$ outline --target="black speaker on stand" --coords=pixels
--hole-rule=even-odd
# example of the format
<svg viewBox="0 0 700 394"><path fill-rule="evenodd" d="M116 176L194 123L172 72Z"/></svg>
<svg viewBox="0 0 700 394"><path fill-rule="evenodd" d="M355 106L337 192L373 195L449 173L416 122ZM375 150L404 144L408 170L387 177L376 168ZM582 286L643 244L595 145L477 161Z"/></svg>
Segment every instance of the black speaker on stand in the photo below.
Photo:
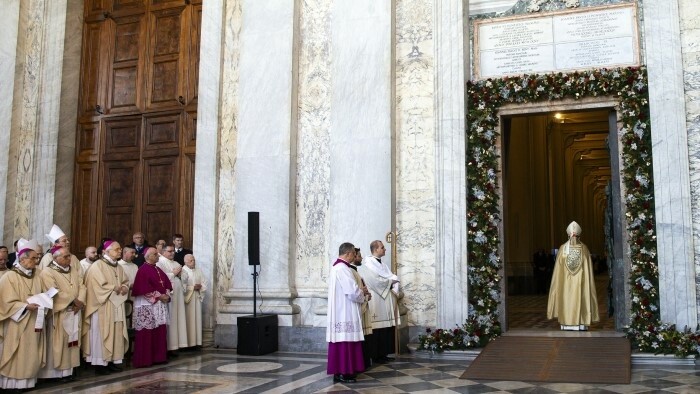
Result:
<svg viewBox="0 0 700 394"><path fill-rule="evenodd" d="M259 212L248 212L248 245L249 265L253 266L253 277L254 281L253 294L253 316L241 316L237 318L238 336L237 353L244 355L261 355L274 352L278 350L278 322L277 315L257 315L257 281L259 274L257 269L260 265L259 226Z"/></svg>

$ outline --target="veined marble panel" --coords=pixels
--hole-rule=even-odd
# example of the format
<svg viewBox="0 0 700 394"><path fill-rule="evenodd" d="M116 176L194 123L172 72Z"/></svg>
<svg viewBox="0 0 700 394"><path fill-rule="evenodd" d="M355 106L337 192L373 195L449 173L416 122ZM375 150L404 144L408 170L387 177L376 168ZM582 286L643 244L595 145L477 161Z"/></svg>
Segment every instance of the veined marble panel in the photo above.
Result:
<svg viewBox="0 0 700 394"><path fill-rule="evenodd" d="M15 100L19 106L14 108L13 118L15 115L19 122L19 132L13 140L17 141L16 150L17 156L15 180L13 237L23 236L27 238L35 236L32 232L33 215L32 206L35 176L40 169L37 168L37 144L39 140L39 125L41 105L40 100L42 68L45 54L42 50L46 44L44 27L46 23L46 0L30 0L21 2L20 11L21 16L19 29L22 38L19 42L18 56L22 57L21 67L18 71L19 76L22 80L21 90L15 90Z"/></svg>
<svg viewBox="0 0 700 394"><path fill-rule="evenodd" d="M465 45L464 15L468 14L468 10L463 9L464 3L448 0L434 0L435 107L436 161L436 193L437 197L436 212L436 269L437 325L441 327L452 327L465 321L468 314L467 239L466 217L467 213L466 178L466 144L465 140L466 120L465 85L468 74L466 67L469 52Z"/></svg>
<svg viewBox="0 0 700 394"><path fill-rule="evenodd" d="M234 245L234 274L231 290L233 294L240 294L242 290L253 290L253 266L248 265L248 212L253 211L259 212L260 262L258 284L262 293L269 292L291 295L289 276L291 272L290 246L294 239L293 211L294 207L293 194L289 192L293 181L292 151L296 140L296 122L292 122L295 83L294 45L295 0L250 0L243 3L239 73L239 102L236 163L234 168L235 178L235 195L233 239ZM250 306L244 308L246 312L252 311L252 296Z"/></svg>
<svg viewBox="0 0 700 394"><path fill-rule="evenodd" d="M83 2L69 1L66 3L65 22L65 33L63 39L63 55L62 76L60 96L60 109L58 129L56 160L56 167L53 215L54 222L60 226L68 235L72 234L71 226L73 186L77 124L78 102L80 75L80 64L82 41L83 13Z"/></svg>
<svg viewBox="0 0 700 394"><path fill-rule="evenodd" d="M312 293L327 294L328 257L331 253L329 246L330 154L331 90L331 0L304 0L301 5L300 16L299 73L298 98L297 182L296 189L296 242L294 279L298 293ZM302 325L313 325L313 300L307 300L302 303Z"/></svg>
<svg viewBox="0 0 700 394"><path fill-rule="evenodd" d="M39 102L37 109L37 123L35 152L34 156L36 169L33 176L32 184L33 190L31 204L30 234L38 240L40 244L48 245L48 241L44 236L54 223L54 202L56 186L57 148L59 129L60 109L62 93L62 79L64 48L66 26L67 0L44 1L44 20L41 26L43 39L39 81L40 81Z"/></svg>
<svg viewBox="0 0 700 394"><path fill-rule="evenodd" d="M242 1L225 1L224 6L223 45L222 54L221 89L219 98L220 106L218 131L219 137L218 179L217 252L216 257L217 275L216 294L217 300L216 304L219 308L225 304L223 296L225 292L229 290L233 282L235 245L234 244L234 233L235 219L234 215L235 181L235 167L237 152L237 146L239 106L239 83L240 75L239 64L241 44L242 12L243 12ZM211 82L205 89L215 89Z"/></svg>
<svg viewBox="0 0 700 394"><path fill-rule="evenodd" d="M675 1L668 2L648 1L643 3L644 15L654 15L644 19L645 43L649 80L649 99L653 149L654 181L659 271L660 314L663 321L675 324L679 327L696 327L698 320L696 251L693 244L694 223L692 210L693 196L691 191L689 145L691 141L686 130L688 126L684 92L684 82L679 3Z"/></svg>
<svg viewBox="0 0 700 394"><path fill-rule="evenodd" d="M0 238L5 245L12 244L11 237L5 237L4 225L6 212L5 208L8 195L8 185L9 181L8 174L9 167L16 166L16 162L10 158L10 147L12 124L13 105L14 101L12 93L15 88L15 74L20 6L20 0L7 0L3 5L3 12L0 16L0 34L3 38L0 42L0 84L8 97L0 103L0 130L4 131L0 135Z"/></svg>
<svg viewBox="0 0 700 394"><path fill-rule="evenodd" d="M328 263L337 256L337 248L343 242L351 242L368 254L370 241L377 239L384 239L392 224L392 103L392 0L359 0L353 1L334 1L331 10L331 40L332 44L330 142L331 159L330 214L330 234ZM391 264L391 257L388 253L383 262Z"/></svg>
<svg viewBox="0 0 700 394"><path fill-rule="evenodd" d="M681 44L683 60L684 82L686 109L686 124L688 135L688 143L690 168L691 198L693 230L696 300L696 304L700 306L700 5L697 1L689 0L680 0L679 5ZM700 307L697 314L700 321Z"/></svg>
<svg viewBox="0 0 700 394"><path fill-rule="evenodd" d="M396 153L396 212L399 273L406 295L402 302L408 309L408 325L436 326L435 247L436 206L435 179L435 135L433 102L434 98L434 79L433 0L398 0L396 4Z"/></svg>
<svg viewBox="0 0 700 394"><path fill-rule="evenodd" d="M203 311L203 325L206 333L210 333L216 319L217 296L223 301L220 278L215 278L216 272L223 272L220 267L228 267L229 261L216 259L218 214L217 207L217 191L219 159L219 126L223 123L219 113L235 113L235 104L236 84L225 85L230 89L224 96L224 75L235 81L238 76L230 74L231 69L224 69L223 55L224 51L223 38L226 33L232 34L237 31L236 20L228 21L232 25L224 25L225 2L221 0L207 0L203 5L202 14L200 52L208 55L200 57L199 68L197 123L197 137L195 175L194 213L193 230L193 250L197 260L197 264L210 284L211 291L205 292ZM230 40L234 40L228 51L234 51L236 36L226 36ZM233 134L232 124L228 124L227 135ZM211 338L204 336L204 342L210 342ZM236 15L236 8L232 8L232 15ZM222 146L222 150L232 148L229 146ZM226 26L232 27L225 31ZM228 53L234 58L235 54ZM231 282L226 282L227 287Z"/></svg>

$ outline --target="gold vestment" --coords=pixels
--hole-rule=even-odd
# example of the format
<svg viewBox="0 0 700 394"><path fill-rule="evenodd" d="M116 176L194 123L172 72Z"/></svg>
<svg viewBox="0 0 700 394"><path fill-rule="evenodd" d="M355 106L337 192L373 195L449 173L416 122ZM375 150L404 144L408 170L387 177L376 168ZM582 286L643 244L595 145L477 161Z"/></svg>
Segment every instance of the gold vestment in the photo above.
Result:
<svg viewBox="0 0 700 394"><path fill-rule="evenodd" d="M589 325L593 322L599 321L599 316L595 285L590 254L586 246L579 241L576 245L566 243L561 246L558 251L550 288L547 313L547 319L558 318L559 324L568 326Z"/></svg>

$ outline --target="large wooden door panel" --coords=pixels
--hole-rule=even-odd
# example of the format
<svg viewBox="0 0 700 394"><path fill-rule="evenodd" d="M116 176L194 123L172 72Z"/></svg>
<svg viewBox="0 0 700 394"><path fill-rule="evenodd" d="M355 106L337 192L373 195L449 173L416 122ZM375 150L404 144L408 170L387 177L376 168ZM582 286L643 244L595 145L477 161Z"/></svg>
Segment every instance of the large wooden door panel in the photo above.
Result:
<svg viewBox="0 0 700 394"><path fill-rule="evenodd" d="M198 83L199 47L201 24L202 0L84 0L84 9L78 130L76 140L73 233L75 247L81 250L107 236L130 244L133 232L142 230L150 241L159 238L169 239L173 232L181 232L191 241L192 231Z"/></svg>
<svg viewBox="0 0 700 394"><path fill-rule="evenodd" d="M90 163L77 163L75 173L75 182L76 186L73 207L73 220L72 224L71 237L74 241L72 245L72 253L76 255L82 253L89 244L94 241L97 228L98 220L95 209L98 201L98 163L92 162Z"/></svg>
<svg viewBox="0 0 700 394"><path fill-rule="evenodd" d="M112 10L114 14L121 15L129 13L141 13L145 11L146 5L146 0L113 0Z"/></svg>
<svg viewBox="0 0 700 394"><path fill-rule="evenodd" d="M140 160L132 160L130 161L123 161L105 162L102 171L103 194L102 198L103 214L101 226L102 232L99 237L107 236L121 241L126 234L133 231L140 226L139 218L140 210L139 197L141 193L141 167Z"/></svg>
<svg viewBox="0 0 700 394"><path fill-rule="evenodd" d="M100 64L102 58L101 51L103 50L102 43L104 36L103 28L104 22L98 21L99 22L85 23L83 30L83 53L81 61L81 73L79 118L85 118L89 119L99 115L99 111L103 111L101 102L100 87L101 80L100 75L102 68Z"/></svg>
<svg viewBox="0 0 700 394"><path fill-rule="evenodd" d="M178 213L178 208L180 176L177 156L144 159L143 216L142 220L144 229L150 237L156 236L161 237L165 236L171 237L173 232L181 230L176 229L176 217Z"/></svg>
<svg viewBox="0 0 700 394"><path fill-rule="evenodd" d="M146 158L168 156L178 156L180 149L180 135L182 131L182 114L179 112L149 115L144 117L144 128L143 157Z"/></svg>
<svg viewBox="0 0 700 394"><path fill-rule="evenodd" d="M116 17L108 22L112 46L110 56L110 71L109 92L107 105L109 114L124 113L138 111L143 107L141 89L143 69L143 61L140 49L144 47L145 23L145 14L137 14L123 17Z"/></svg>
<svg viewBox="0 0 700 394"><path fill-rule="evenodd" d="M142 118L139 116L124 117L112 118L105 120L104 147L104 153L103 160L107 161L122 160L137 160L140 158L141 146Z"/></svg>
<svg viewBox="0 0 700 394"><path fill-rule="evenodd" d="M188 19L185 7L178 7L150 12L150 24L149 28L150 42L150 61L147 66L148 74L146 89L146 110L153 110L177 108L185 104L186 98L184 70L186 66L184 61L187 57L187 41L182 38L187 36L188 31L187 24Z"/></svg>
<svg viewBox="0 0 700 394"><path fill-rule="evenodd" d="M78 125L79 128L78 133L77 155L78 161L97 161L99 157L99 146L100 122L90 122L88 123L83 123Z"/></svg>
<svg viewBox="0 0 700 394"><path fill-rule="evenodd" d="M190 57L188 88L188 97L192 100L188 102L188 108L191 106L196 108L198 96L199 65L200 53L201 26L202 10L202 5L200 4L192 7L190 43Z"/></svg>

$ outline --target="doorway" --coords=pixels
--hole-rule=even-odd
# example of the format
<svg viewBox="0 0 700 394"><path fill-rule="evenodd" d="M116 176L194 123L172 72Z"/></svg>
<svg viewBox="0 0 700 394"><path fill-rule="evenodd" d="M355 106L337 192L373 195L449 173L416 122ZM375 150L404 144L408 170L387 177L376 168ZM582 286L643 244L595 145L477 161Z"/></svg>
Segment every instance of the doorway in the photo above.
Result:
<svg viewBox="0 0 700 394"><path fill-rule="evenodd" d="M505 330L518 329L559 330L557 320L547 320L546 315L549 284L557 248L568 239L564 229L574 219L583 229L581 239L590 249L596 275L596 287L601 321L591 326L591 330L615 330L615 320L610 316L610 282L608 256L612 247L612 194L614 180L612 174L609 138L616 135L611 108L507 116L502 118L503 248L506 311Z"/></svg>

